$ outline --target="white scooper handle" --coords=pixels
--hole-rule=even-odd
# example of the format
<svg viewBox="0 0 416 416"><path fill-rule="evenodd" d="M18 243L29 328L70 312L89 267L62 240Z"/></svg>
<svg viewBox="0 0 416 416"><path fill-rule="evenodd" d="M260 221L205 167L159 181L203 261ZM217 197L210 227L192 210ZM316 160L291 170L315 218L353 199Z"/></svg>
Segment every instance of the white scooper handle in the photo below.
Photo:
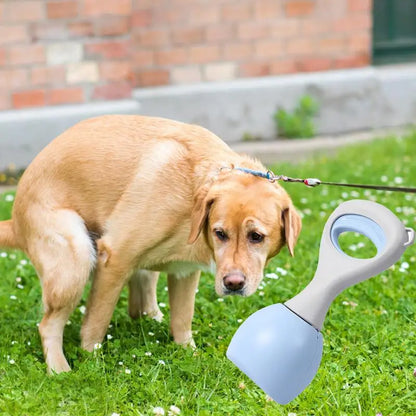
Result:
<svg viewBox="0 0 416 416"><path fill-rule="evenodd" d="M328 309L335 297L346 288L382 272L399 260L406 248L414 242L415 234L413 229L405 227L401 221L387 208L377 203L365 200L352 200L341 204L332 214L325 225L321 241L318 265L314 278L306 288L296 296L285 303L287 307L319 330L321 329ZM341 233L350 231L360 233L370 239L377 248L377 255L368 259L358 259L350 256L343 252L339 245L338 240Z"/></svg>

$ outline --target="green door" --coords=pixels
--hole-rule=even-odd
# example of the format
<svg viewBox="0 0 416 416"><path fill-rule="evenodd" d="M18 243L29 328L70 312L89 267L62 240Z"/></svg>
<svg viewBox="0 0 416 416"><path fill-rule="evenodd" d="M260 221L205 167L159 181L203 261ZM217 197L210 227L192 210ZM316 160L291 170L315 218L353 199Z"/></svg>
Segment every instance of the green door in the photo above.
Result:
<svg viewBox="0 0 416 416"><path fill-rule="evenodd" d="M416 0L373 0L373 63L377 64L410 61L416 61Z"/></svg>

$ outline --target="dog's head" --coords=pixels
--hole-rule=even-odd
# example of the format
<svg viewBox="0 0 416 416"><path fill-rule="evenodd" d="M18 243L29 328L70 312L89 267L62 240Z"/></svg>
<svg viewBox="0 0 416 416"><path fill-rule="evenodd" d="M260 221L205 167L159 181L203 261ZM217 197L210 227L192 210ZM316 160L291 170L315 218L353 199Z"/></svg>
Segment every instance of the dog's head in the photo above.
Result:
<svg viewBox="0 0 416 416"><path fill-rule="evenodd" d="M256 290L263 277L263 270L268 260L275 256L286 243L292 257L294 253L294 247L301 229L301 219L284 189L277 184L253 175L234 170L221 174L212 184L201 187L196 197L191 217L191 230L188 243L194 243L202 231L207 243L211 249L217 267L215 288L218 295L237 294L245 296L253 294Z"/></svg>

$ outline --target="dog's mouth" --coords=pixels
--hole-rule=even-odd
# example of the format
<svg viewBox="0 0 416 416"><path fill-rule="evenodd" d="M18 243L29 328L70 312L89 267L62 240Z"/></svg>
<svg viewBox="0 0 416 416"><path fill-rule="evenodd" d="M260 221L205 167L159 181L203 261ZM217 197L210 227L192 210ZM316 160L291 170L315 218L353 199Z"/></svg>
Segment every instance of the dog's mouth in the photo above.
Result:
<svg viewBox="0 0 416 416"><path fill-rule="evenodd" d="M245 297L246 296L246 292L245 287L237 290L231 290L224 288L222 291L222 295L225 296L236 296L236 295Z"/></svg>

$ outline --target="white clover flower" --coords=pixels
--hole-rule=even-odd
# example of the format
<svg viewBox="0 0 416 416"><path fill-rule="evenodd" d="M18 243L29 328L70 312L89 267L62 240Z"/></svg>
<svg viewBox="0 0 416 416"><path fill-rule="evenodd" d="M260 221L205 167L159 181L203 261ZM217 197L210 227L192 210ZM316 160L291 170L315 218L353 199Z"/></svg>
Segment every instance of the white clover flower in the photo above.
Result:
<svg viewBox="0 0 416 416"><path fill-rule="evenodd" d="M271 279L275 279L275 280L279 279L279 276L275 273L267 273L266 272L265 277Z"/></svg>
<svg viewBox="0 0 416 416"><path fill-rule="evenodd" d="M161 303L160 301L159 306L162 308L166 307L166 304L162 302Z"/></svg>
<svg viewBox="0 0 416 416"><path fill-rule="evenodd" d="M165 366L166 364L164 360L160 360L159 359L158 364Z"/></svg>
<svg viewBox="0 0 416 416"><path fill-rule="evenodd" d="M288 272L286 272L288 271L280 267L277 267L276 270L278 273L284 276L287 275Z"/></svg>
<svg viewBox="0 0 416 416"><path fill-rule="evenodd" d="M20 261L20 264L23 265L27 265L28 263L29 262L25 259L24 259Z"/></svg>
<svg viewBox="0 0 416 416"><path fill-rule="evenodd" d="M171 405L169 409L169 413L167 414L172 415L179 415L181 411L180 410L177 406L173 405Z"/></svg>
<svg viewBox="0 0 416 416"><path fill-rule="evenodd" d="M300 203L305 204L309 201L308 200L307 198L301 198L300 201Z"/></svg>
<svg viewBox="0 0 416 416"><path fill-rule="evenodd" d="M15 277L17 278L15 279L17 283L21 283L22 282L22 278L18 276L19 277Z"/></svg>
<svg viewBox="0 0 416 416"><path fill-rule="evenodd" d="M155 334L154 333L149 331L148 334L150 336L154 336Z"/></svg>
<svg viewBox="0 0 416 416"><path fill-rule="evenodd" d="M154 407L153 410L153 414L154 414L158 416L164 416L165 414L165 412L163 408L161 407Z"/></svg>
<svg viewBox="0 0 416 416"><path fill-rule="evenodd" d="M14 359L10 359L9 362L9 363L13 365L14 363L15 365L15 360Z"/></svg>
<svg viewBox="0 0 416 416"><path fill-rule="evenodd" d="M388 177L386 175L382 175L384 176L381 176L380 180L382 181L380 182L388 182Z"/></svg>
<svg viewBox="0 0 416 416"><path fill-rule="evenodd" d="M19 289L24 289L24 286L20 284L18 284L17 287Z"/></svg>
<svg viewBox="0 0 416 416"><path fill-rule="evenodd" d="M79 311L82 312L80 313L84 315L86 312L86 307L85 305L81 305L79 308Z"/></svg>
<svg viewBox="0 0 416 416"><path fill-rule="evenodd" d="M107 334L106 338L107 336L107 340L109 340L113 339L113 336L111 334Z"/></svg>
<svg viewBox="0 0 416 416"><path fill-rule="evenodd" d="M239 319L237 319L237 323L242 323L243 321L241 318Z"/></svg>
<svg viewBox="0 0 416 416"><path fill-rule="evenodd" d="M217 301L220 302L224 302L224 299L222 298L218 298Z"/></svg>
<svg viewBox="0 0 416 416"><path fill-rule="evenodd" d="M17 300L17 297L15 295L11 295L10 298L10 299L15 300Z"/></svg>
<svg viewBox="0 0 416 416"><path fill-rule="evenodd" d="M402 184L404 180L403 179L402 177L395 177L394 180L395 183L398 184Z"/></svg>
<svg viewBox="0 0 416 416"><path fill-rule="evenodd" d="M126 368L125 371L126 374L131 374L131 370Z"/></svg>
<svg viewBox="0 0 416 416"><path fill-rule="evenodd" d="M152 356L152 353L150 352L145 352L145 356L149 356L148 357Z"/></svg>
<svg viewBox="0 0 416 416"><path fill-rule="evenodd" d="M120 414L118 413L113 412L111 415L112 416L120 416Z"/></svg>
<svg viewBox="0 0 416 416"><path fill-rule="evenodd" d="M95 344L94 345L94 350L98 350L102 348L102 344L101 343L97 343Z"/></svg>
<svg viewBox="0 0 416 416"><path fill-rule="evenodd" d="M7 257L7 253L5 252L1 252L0 255L1 258L6 258Z"/></svg>
<svg viewBox="0 0 416 416"><path fill-rule="evenodd" d="M119 360L118 365L123 366L124 363L121 361L120 362Z"/></svg>
<svg viewBox="0 0 416 416"><path fill-rule="evenodd" d="M14 196L10 194L9 194L5 196L5 201L8 202L13 202L14 200Z"/></svg>

